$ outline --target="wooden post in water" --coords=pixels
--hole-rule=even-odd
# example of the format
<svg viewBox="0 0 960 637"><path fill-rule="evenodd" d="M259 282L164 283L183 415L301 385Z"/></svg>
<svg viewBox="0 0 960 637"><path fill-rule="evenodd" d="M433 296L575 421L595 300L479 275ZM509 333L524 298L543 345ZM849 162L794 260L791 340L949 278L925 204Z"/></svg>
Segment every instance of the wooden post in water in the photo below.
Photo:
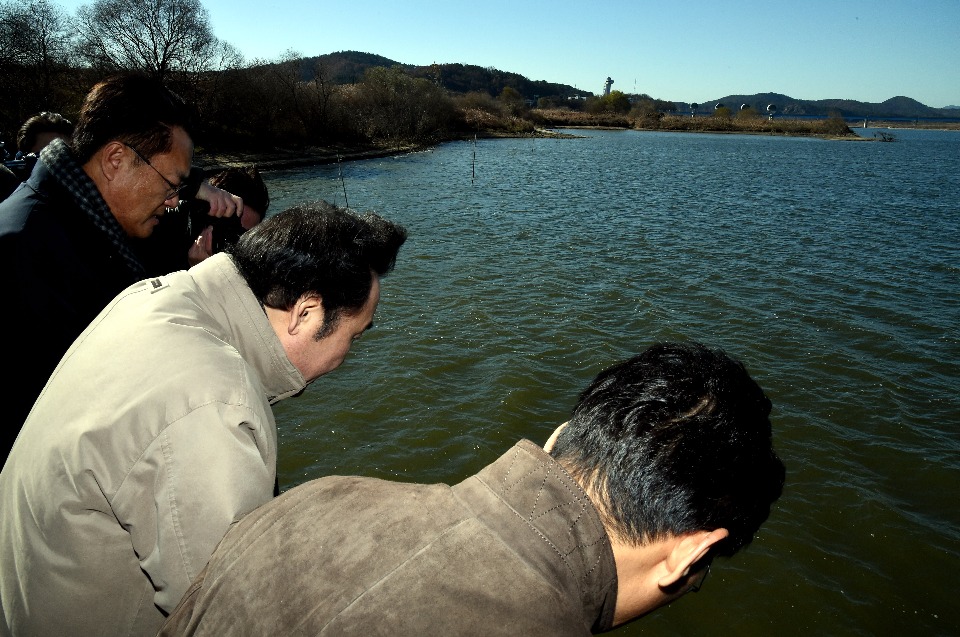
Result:
<svg viewBox="0 0 960 637"><path fill-rule="evenodd" d="M347 197L347 193L345 187L345 183L343 175L342 170L341 158L338 151L337 158L339 178L340 179L345 200L345 208L349 209L349 205Z"/></svg>

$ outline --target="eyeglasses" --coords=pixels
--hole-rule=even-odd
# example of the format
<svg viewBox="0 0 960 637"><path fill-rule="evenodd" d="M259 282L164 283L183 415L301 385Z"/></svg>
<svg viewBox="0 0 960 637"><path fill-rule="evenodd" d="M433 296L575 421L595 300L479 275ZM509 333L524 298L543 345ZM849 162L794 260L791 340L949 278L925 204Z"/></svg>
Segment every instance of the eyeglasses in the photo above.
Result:
<svg viewBox="0 0 960 637"><path fill-rule="evenodd" d="M131 149L138 158L154 170L170 188L165 197L164 196L164 201L168 200L177 195L185 188L187 184L176 185L168 179L146 158L134 147L131 145L124 143L124 145Z"/></svg>
<svg viewBox="0 0 960 637"><path fill-rule="evenodd" d="M699 573L695 572L693 574L696 578L694 583L688 591L695 593L699 592L711 570L711 563L713 562L708 561L705 566L701 569Z"/></svg>

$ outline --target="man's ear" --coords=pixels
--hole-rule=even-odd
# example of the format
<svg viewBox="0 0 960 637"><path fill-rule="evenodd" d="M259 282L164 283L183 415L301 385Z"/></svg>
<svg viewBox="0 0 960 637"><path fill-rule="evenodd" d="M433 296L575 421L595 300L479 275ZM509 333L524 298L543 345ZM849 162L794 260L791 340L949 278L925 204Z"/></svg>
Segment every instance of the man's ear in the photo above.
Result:
<svg viewBox="0 0 960 637"><path fill-rule="evenodd" d="M558 437L561 432L567 425L569 421L567 421L558 426L551 435L548 439L543 448L548 453L551 451Z"/></svg>
<svg viewBox="0 0 960 637"><path fill-rule="evenodd" d="M688 575L692 566L705 556L715 544L729 536L729 531L723 527L712 531L703 530L690 533L678 537L663 563L664 572L658 580L658 585L662 588L668 588L674 585Z"/></svg>
<svg viewBox="0 0 960 637"><path fill-rule="evenodd" d="M306 293L300 297L289 312L287 329L289 334L293 335L304 329L310 329L311 333L315 333L323 323L324 317L324 311L321 298L318 294Z"/></svg>
<svg viewBox="0 0 960 637"><path fill-rule="evenodd" d="M105 179L112 181L117 177L124 160L124 156L127 150L125 145L118 141L110 141L98 151L99 160L98 164L101 172Z"/></svg>

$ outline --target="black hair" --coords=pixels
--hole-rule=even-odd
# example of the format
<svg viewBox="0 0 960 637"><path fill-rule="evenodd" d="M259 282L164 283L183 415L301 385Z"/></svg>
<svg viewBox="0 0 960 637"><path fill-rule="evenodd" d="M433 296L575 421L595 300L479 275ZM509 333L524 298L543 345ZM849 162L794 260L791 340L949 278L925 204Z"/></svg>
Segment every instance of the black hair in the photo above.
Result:
<svg viewBox="0 0 960 637"><path fill-rule="evenodd" d="M24 153L30 153L37 141L38 134L46 133L55 133L69 139L73 133L74 127L71 121L63 117L60 113L44 111L27 119L22 125L18 132L17 138L18 150Z"/></svg>
<svg viewBox="0 0 960 637"><path fill-rule="evenodd" d="M773 449L769 399L741 364L721 351L699 344L659 343L636 356L601 372L581 395L568 422L550 452L595 498L602 515L619 538L638 545L699 530L729 529L730 535L715 546L715 554L731 555L747 544L769 515L771 504L781 495L786 468Z"/></svg>
<svg viewBox="0 0 960 637"><path fill-rule="evenodd" d="M335 325L341 313L352 314L360 310L368 300L372 284L372 272L382 277L393 269L400 248L406 240L407 233L404 228L373 213L357 214L324 201L292 207L268 218L242 235L235 245L227 249L237 267L258 300L267 307L289 309L306 293L315 293L320 296L325 315L325 328Z"/></svg>
<svg viewBox="0 0 960 637"><path fill-rule="evenodd" d="M77 162L83 165L101 148L111 141L118 141L132 146L144 157L148 159L159 153L168 152L172 146L171 127L180 127L191 135L192 119L188 108L180 97L165 87L161 82L140 74L124 74L110 77L96 84L85 97L74 131L71 143Z"/></svg>

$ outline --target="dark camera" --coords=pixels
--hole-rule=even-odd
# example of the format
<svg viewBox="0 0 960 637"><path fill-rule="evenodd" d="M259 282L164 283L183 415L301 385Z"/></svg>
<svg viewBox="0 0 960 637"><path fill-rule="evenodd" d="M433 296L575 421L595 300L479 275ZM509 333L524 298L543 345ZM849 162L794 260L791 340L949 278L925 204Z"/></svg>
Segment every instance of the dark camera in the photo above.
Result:
<svg viewBox="0 0 960 637"><path fill-rule="evenodd" d="M235 216L229 217L211 218L213 229L213 252L218 253L230 246L234 245L245 231L241 224L239 217Z"/></svg>
<svg viewBox="0 0 960 637"><path fill-rule="evenodd" d="M193 235L197 235L208 226L212 226L212 245L213 253L217 253L234 244L245 231L238 215L226 217L210 217L209 212L209 203L201 201L191 201L190 222Z"/></svg>

